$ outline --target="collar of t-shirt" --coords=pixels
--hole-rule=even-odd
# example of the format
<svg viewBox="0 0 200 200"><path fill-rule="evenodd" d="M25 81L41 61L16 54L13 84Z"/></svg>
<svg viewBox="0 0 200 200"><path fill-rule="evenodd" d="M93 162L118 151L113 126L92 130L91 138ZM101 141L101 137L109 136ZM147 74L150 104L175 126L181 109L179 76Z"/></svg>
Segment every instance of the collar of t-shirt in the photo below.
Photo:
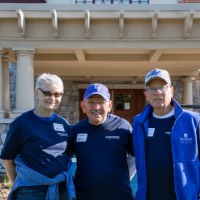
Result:
<svg viewBox="0 0 200 200"><path fill-rule="evenodd" d="M167 114L162 116L156 115L153 111L153 117L161 119L168 118L172 116L173 116L175 111L174 112L174 108Z"/></svg>
<svg viewBox="0 0 200 200"><path fill-rule="evenodd" d="M54 111L50 117L42 117L35 114L35 116L37 116L40 120L47 121L52 121L54 118L55 114Z"/></svg>

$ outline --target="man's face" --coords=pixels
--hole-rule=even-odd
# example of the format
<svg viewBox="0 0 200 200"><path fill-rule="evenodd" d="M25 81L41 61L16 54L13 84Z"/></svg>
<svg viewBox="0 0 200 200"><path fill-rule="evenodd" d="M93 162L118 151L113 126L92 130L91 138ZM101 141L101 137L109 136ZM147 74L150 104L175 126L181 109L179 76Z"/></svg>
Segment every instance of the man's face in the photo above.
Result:
<svg viewBox="0 0 200 200"><path fill-rule="evenodd" d="M104 122L107 116L108 112L110 112L112 107L112 101L105 101L105 100L102 96L98 95L92 95L91 97L86 100L82 101L81 102L81 107L84 113L86 113L87 116L89 120L90 124L94 125L98 125Z"/></svg>
<svg viewBox="0 0 200 200"><path fill-rule="evenodd" d="M168 84L163 80L158 78L151 81L150 82L146 88L144 92L146 99L149 103L154 109L154 111L158 110L164 110L168 108L171 102L171 98L173 97L173 87Z"/></svg>

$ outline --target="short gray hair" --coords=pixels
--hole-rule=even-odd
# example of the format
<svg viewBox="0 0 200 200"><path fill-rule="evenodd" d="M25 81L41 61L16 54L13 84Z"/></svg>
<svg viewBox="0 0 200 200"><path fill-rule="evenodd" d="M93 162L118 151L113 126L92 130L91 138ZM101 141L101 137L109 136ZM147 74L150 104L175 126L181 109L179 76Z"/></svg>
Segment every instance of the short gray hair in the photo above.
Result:
<svg viewBox="0 0 200 200"><path fill-rule="evenodd" d="M42 85L47 84L54 84L60 88L62 93L64 93L64 86L63 82L60 77L59 77L56 75L47 73L43 73L45 74L41 74L40 77L39 75L36 81L35 90L39 89L39 87L40 89Z"/></svg>

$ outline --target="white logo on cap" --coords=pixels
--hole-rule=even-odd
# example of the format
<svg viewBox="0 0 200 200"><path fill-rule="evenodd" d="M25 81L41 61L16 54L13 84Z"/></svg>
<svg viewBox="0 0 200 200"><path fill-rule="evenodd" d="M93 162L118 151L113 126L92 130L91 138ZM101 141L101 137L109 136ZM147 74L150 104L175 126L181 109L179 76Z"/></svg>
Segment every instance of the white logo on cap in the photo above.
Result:
<svg viewBox="0 0 200 200"><path fill-rule="evenodd" d="M100 87L99 84L95 84L95 87L94 88L99 92L100 91Z"/></svg>

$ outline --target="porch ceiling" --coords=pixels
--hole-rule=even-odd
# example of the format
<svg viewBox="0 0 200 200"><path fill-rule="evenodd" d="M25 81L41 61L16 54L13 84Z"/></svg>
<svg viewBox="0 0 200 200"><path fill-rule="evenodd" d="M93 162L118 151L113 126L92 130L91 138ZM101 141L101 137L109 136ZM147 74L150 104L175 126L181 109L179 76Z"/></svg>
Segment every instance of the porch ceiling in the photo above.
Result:
<svg viewBox="0 0 200 200"><path fill-rule="evenodd" d="M39 74L45 71L48 71L52 73L56 73L69 79L84 80L89 80L107 79L111 76L113 80L138 80L143 79L144 74L153 68L163 68L169 70L172 76L174 76L177 78L187 77L189 76L194 77L198 75L198 71L200 68L200 49L180 50L174 50L170 49L166 50L152 49L148 50L142 49L136 49L132 50L122 49L117 50L115 49L101 49L103 50L93 49L86 50L82 49L75 49L67 50L57 49L56 51L52 49L39 49L36 54L34 58L35 74Z"/></svg>
<svg viewBox="0 0 200 200"><path fill-rule="evenodd" d="M8 57L11 61L15 59L16 50L34 50L34 71L35 75L45 72L55 73L61 76L65 79L83 81L88 80L92 81L99 80L122 80L135 82L143 81L144 75L150 70L154 68L163 68L168 70L174 79L185 78L200 78L200 4L176 5L93 5L37 5L1 4L0 9L0 49L3 53L3 57Z"/></svg>

